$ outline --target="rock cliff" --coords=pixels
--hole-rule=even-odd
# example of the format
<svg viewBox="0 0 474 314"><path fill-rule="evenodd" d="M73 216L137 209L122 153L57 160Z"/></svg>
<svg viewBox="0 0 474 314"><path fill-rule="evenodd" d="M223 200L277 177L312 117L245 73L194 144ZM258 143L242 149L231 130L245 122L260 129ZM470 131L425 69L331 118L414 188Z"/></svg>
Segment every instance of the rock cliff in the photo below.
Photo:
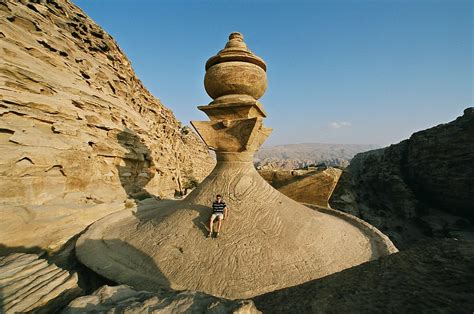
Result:
<svg viewBox="0 0 474 314"><path fill-rule="evenodd" d="M104 203L123 200L128 197L142 199L149 196L170 197L201 180L210 172L214 163L205 146L189 128L183 126L166 107L147 90L136 76L129 61L113 39L70 1L0 1L0 209L2 217L0 224L0 242L7 246L37 245L44 247L59 239L38 240L38 234L15 239L11 235L28 226L28 230L48 228L49 235L64 228L64 224L75 223L77 217L89 216L79 224L83 227L117 208L121 206L106 207ZM66 232L62 239L73 234Z"/></svg>
<svg viewBox="0 0 474 314"><path fill-rule="evenodd" d="M388 234L398 247L405 247L424 236L459 237L473 237L465 231L472 230L472 223L474 216L474 107L464 109L464 114L454 121L415 133L408 139L390 147L359 154L354 157L350 165L344 172L330 202L331 206L358 216L369 222Z"/></svg>

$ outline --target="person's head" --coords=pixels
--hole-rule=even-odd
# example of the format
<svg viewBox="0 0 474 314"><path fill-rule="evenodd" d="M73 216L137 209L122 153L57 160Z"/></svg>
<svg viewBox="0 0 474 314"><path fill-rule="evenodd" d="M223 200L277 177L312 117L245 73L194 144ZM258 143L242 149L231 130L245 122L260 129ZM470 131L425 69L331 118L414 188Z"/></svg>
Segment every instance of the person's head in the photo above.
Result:
<svg viewBox="0 0 474 314"><path fill-rule="evenodd" d="M219 194L216 195L216 199L219 203L222 199L222 196Z"/></svg>

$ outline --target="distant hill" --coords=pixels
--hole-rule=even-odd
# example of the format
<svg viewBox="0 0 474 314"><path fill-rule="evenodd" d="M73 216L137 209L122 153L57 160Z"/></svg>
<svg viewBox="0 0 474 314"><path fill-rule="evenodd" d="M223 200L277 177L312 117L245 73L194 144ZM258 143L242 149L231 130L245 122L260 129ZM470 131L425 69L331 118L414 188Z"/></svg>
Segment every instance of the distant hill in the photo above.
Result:
<svg viewBox="0 0 474 314"><path fill-rule="evenodd" d="M292 144L272 146L262 148L255 156L254 162L256 167L262 169L293 169L302 168L310 165L323 163L328 166L347 167L349 162L355 154L379 148L380 146L373 144L335 144L313 143L303 143L301 144Z"/></svg>

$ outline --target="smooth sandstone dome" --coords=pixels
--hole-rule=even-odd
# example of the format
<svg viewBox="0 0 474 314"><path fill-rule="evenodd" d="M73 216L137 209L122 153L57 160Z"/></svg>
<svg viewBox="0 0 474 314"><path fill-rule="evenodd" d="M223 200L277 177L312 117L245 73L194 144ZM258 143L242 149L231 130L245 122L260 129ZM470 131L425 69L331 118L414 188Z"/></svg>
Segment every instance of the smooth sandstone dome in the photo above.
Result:
<svg viewBox="0 0 474 314"><path fill-rule="evenodd" d="M219 102L215 100L207 106L198 107L210 117L211 121L192 121L193 125L208 147L216 151L217 164L212 172L186 199L179 201L163 201L157 204L113 214L95 223L77 241L76 254L83 263L100 274L117 282L150 291L166 288L195 290L231 299L246 298L319 278L397 251L389 239L373 227L354 217L331 209L314 206L310 208L292 200L271 187L258 173L253 166L253 155L272 130L263 126L264 113L261 104L247 92L242 95L226 94ZM241 34L231 34L227 47L208 61L207 72L218 66L234 62L243 64L228 72L229 78L245 85L248 80L240 74L249 64L265 71L267 67L257 64L263 61L247 50ZM224 222L219 239L206 238L212 202L217 194L222 194L230 210L230 215Z"/></svg>

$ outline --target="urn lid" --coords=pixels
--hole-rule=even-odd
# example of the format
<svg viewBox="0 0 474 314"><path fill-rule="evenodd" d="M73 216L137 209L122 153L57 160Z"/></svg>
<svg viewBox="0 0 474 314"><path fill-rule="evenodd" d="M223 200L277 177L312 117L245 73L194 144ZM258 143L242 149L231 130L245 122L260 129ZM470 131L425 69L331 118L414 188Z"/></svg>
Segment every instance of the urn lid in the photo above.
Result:
<svg viewBox="0 0 474 314"><path fill-rule="evenodd" d="M243 40L244 38L242 34L238 32L234 32L229 35L229 40L224 48L215 55L208 60L205 67L206 71L211 67L216 64L232 61L238 61L251 63L256 65L266 71L266 65L264 61L259 57L254 54L248 49L246 44Z"/></svg>

